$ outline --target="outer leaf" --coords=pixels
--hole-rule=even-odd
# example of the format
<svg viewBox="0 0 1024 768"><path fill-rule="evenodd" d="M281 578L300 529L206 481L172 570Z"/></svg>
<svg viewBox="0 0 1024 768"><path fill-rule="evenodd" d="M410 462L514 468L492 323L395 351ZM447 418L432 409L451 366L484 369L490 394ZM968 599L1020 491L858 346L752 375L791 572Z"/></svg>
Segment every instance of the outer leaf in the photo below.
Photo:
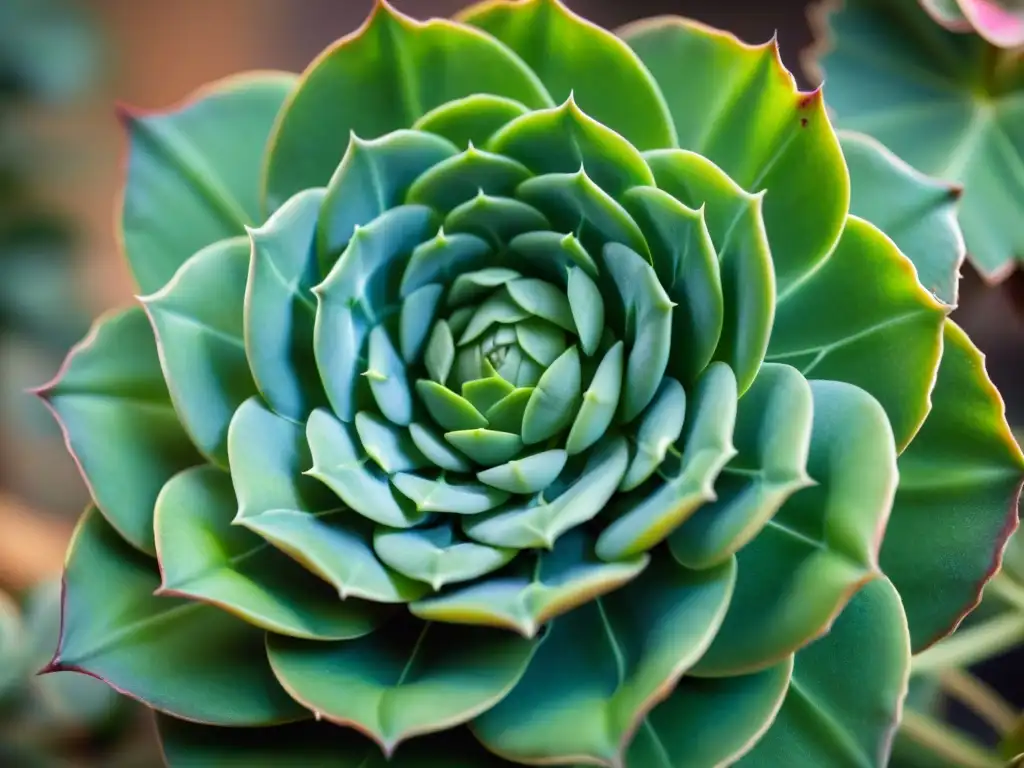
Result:
<svg viewBox="0 0 1024 768"><path fill-rule="evenodd" d="M877 553L897 486L896 453L890 426L880 405L863 391L845 383L811 381L814 421L806 470L818 484L794 495L751 542L738 553L739 575L734 597L720 633L695 669L696 674L712 676L739 674L769 667L823 634L850 597L864 584L878 576Z"/></svg>
<svg viewBox="0 0 1024 768"><path fill-rule="evenodd" d="M491 751L521 763L575 763L620 766L634 734L652 707L665 697L686 670L709 645L724 615L735 579L735 561L704 572L687 571L667 558L653 563L642 575L624 588L597 599L556 620L523 679L507 697L473 723L474 732Z"/></svg>
<svg viewBox="0 0 1024 768"><path fill-rule="evenodd" d="M865 221L851 216L837 249L815 273L780 296L768 354L771 361L786 362L801 370L808 378L846 381L863 389L876 398L886 410L901 451L910 443L928 414L936 369L941 356L943 319L950 309L940 303L919 284L913 265L880 230ZM816 322L808 324L807 317L816 317Z"/></svg>
<svg viewBox="0 0 1024 768"><path fill-rule="evenodd" d="M64 578L61 642L48 671L71 670L93 675L156 710L187 719L219 725L258 726L301 719L308 714L277 685L262 650L263 633L220 610L197 603L152 595L160 582L155 561L130 548L92 507L83 515L71 543Z"/></svg>
<svg viewBox="0 0 1024 768"><path fill-rule="evenodd" d="M528 0L521 2L506 0L485 0L462 11L457 19L482 29L510 47L536 72L554 99L563 100L572 94L587 112L622 135L641 150L676 146L676 137L668 107L654 79L631 49L612 34L573 13L559 0Z"/></svg>
<svg viewBox="0 0 1024 768"><path fill-rule="evenodd" d="M959 327L947 320L944 335L944 352L933 397L933 409L920 433L899 460L900 483L881 555L882 568L899 591L909 620L915 653L952 631L964 615L975 607L985 584L999 567L1005 542L1016 527L1018 499L1024 476L1024 458L1008 427L1002 402L986 373L982 356Z"/></svg>
<svg viewBox="0 0 1024 768"><path fill-rule="evenodd" d="M187 435L181 428L163 378L150 324L141 309L135 308L102 316L95 324L87 337L72 350L56 379L37 391L61 424L68 447L79 466L94 501L109 523L134 547L154 555L153 512L157 495L165 481L182 469L202 462Z"/></svg>
<svg viewBox="0 0 1024 768"><path fill-rule="evenodd" d="M382 615L373 613L370 606L349 601L343 604L334 590L245 528L231 525L238 507L229 475L211 466L188 469L168 481L157 500L155 525L162 578L160 594L181 596L206 601L237 615L246 622L284 635L323 640L347 639L367 634L381 621Z"/></svg>
<svg viewBox="0 0 1024 768"><path fill-rule="evenodd" d="M246 356L244 341L244 301L250 246L247 239L236 238L211 245L190 258L158 293L141 299L154 327L161 366L177 412L198 449L214 463L227 466L227 427L236 408L256 391Z"/></svg>
<svg viewBox="0 0 1024 768"><path fill-rule="evenodd" d="M990 282L1003 280L1024 252L1024 71L1008 51L1003 55L979 37L941 30L916 1L850 0L840 9L824 15L820 33L827 36L820 64L828 83L827 97L841 127L872 135L916 169L935 178L962 183L964 191L958 214L972 261Z"/></svg>
<svg viewBox="0 0 1024 768"><path fill-rule="evenodd" d="M453 729L437 735L420 738L399 747L394 758L387 758L377 746L353 729L336 727L332 724L311 722L256 729L234 729L203 726L158 715L157 723L168 768L272 768L396 768L510 768L510 764L491 755L464 729Z"/></svg>
<svg viewBox="0 0 1024 768"><path fill-rule="evenodd" d="M268 653L276 675L293 695L323 717L344 726L354 727L373 738L389 757L400 743L414 736L445 730L467 721L502 699L522 677L539 643L496 629L456 627L410 620L376 635L341 643L320 643L273 636L268 637Z"/></svg>
<svg viewBox="0 0 1024 768"><path fill-rule="evenodd" d="M840 236L849 203L849 179L838 143L818 92L800 93L792 76L782 64L776 39L759 46L746 45L731 35L682 18L661 17L632 24L618 31L651 70L666 98L675 123L680 146L710 159L749 193L768 190L764 203L764 217L780 291L824 259ZM708 77L680 76L680 71L711 73Z"/></svg>
<svg viewBox="0 0 1024 768"><path fill-rule="evenodd" d="M491 94L516 100L533 109L551 106L551 98L535 75L516 55L493 39L466 26L438 18L422 23L401 14L386 3L378 3L363 26L320 55L303 75L279 117L270 146L265 179L265 203L273 211L295 192L323 184L340 159L351 132L369 140L396 129L411 127L420 117L441 104L474 94Z"/></svg>
<svg viewBox="0 0 1024 768"><path fill-rule="evenodd" d="M259 171L264 149L275 116L295 82L294 75L269 72L221 80L193 94L182 106L172 112L148 114L123 112L131 143L122 214L123 239L126 256L142 293L158 291L188 258L204 247L219 240L244 235L244 227L262 220L259 208Z"/></svg>
<svg viewBox="0 0 1024 768"><path fill-rule="evenodd" d="M754 768L787 768L798 764L859 767L887 765L893 740L908 687L910 655L907 627L899 595L890 583L881 578L866 586L840 615L828 635L797 654L789 692L773 727L739 765Z"/></svg>
<svg viewBox="0 0 1024 768"><path fill-rule="evenodd" d="M260 392L275 411L289 418L301 420L314 408L325 403L324 391L319 381L313 351L313 343L316 302L311 290L319 280L314 243L317 219L324 196L324 190L306 190L290 200L263 227L249 230L251 253L244 305L244 336L246 353L252 375Z"/></svg>
<svg viewBox="0 0 1024 768"><path fill-rule="evenodd" d="M752 748L771 726L785 698L793 669L793 656L777 665L753 674L718 678L684 677L663 704L656 707L639 728L628 752L628 765L648 766L660 768L700 768L729 765Z"/></svg>
<svg viewBox="0 0 1024 768"><path fill-rule="evenodd" d="M962 233L957 222L956 205L963 191L960 187L932 179L914 170L873 138L850 131L840 132L840 139L851 177L851 213L869 221L886 233L915 265L920 282L940 301L951 306L957 305L960 270L966 251Z"/></svg>

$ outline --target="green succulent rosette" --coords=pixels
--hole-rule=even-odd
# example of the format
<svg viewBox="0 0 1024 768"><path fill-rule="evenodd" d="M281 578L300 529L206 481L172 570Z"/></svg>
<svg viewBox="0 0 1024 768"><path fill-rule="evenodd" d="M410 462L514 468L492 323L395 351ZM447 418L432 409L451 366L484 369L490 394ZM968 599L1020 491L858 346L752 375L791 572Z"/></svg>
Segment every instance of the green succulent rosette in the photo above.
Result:
<svg viewBox="0 0 1024 768"><path fill-rule="evenodd" d="M963 34L941 27L916 0L823 0L811 10L818 42L807 52L806 68L813 79L824 80L827 103L840 127L871 135L920 172L962 186L959 215L972 263L987 282L998 283L1015 270L1024 254L1024 39L1014 47L1000 47L979 34ZM999 5L991 0L960 1L964 9ZM953 6L959 3L932 1L924 6ZM1024 8L1016 10L1024 30Z"/></svg>
<svg viewBox="0 0 1024 768"><path fill-rule="evenodd" d="M364 26L323 53L301 77L268 72L217 82L171 113L125 114L131 145L122 215L124 251L139 286L142 306L102 318L42 395L59 417L94 497L67 554L62 641L50 668L94 674L158 711L168 764L274 766L724 765L884 764L906 687L910 654L948 634L976 603L1014 526L1024 465L978 351L949 319L962 252L949 189L918 177L863 137L836 138L818 93L800 93L772 43L755 47L682 18L655 19L610 34L551 0L478 4L452 20L413 21L380 2ZM863 216L851 215L850 172L859 183Z"/></svg>

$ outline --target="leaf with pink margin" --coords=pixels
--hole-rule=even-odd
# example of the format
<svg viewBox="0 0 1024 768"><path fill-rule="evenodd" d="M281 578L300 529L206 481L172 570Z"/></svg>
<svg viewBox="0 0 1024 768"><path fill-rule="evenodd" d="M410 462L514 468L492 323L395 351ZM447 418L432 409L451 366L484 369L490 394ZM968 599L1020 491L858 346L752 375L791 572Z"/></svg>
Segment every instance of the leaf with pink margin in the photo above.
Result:
<svg viewBox="0 0 1024 768"><path fill-rule="evenodd" d="M164 483L178 471L203 462L179 422L163 378L152 329L142 309L137 307L101 315L84 340L73 348L55 379L36 390L61 425L66 443L100 512L128 543L147 554L154 555L153 513L157 496Z"/></svg>

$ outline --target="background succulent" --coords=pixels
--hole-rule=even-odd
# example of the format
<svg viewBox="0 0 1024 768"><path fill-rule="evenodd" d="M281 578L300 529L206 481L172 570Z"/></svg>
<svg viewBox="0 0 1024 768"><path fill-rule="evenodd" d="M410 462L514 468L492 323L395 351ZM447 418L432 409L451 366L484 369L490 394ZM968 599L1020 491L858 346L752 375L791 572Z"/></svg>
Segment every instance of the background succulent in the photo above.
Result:
<svg viewBox="0 0 1024 768"><path fill-rule="evenodd" d="M1017 0L920 0L923 6L933 18L948 29L958 32L975 32L994 45L1002 47L1013 47L1024 45L1024 4Z"/></svg>
<svg viewBox="0 0 1024 768"><path fill-rule="evenodd" d="M608 34L551 0L475 5L454 21L414 22L381 2L365 25L320 56L301 78L268 72L216 83L173 112L123 115L132 141L122 215L124 249L144 305L103 317L41 394L59 417L97 505L83 516L67 557L61 644L49 669L86 671L157 709L170 765L383 765L393 752L398 765L574 764L703 766L747 760L754 765L885 763L907 682L910 654L949 633L977 600L1015 523L1023 463L977 349L950 320L963 244L950 211L951 189L923 179L867 138L833 134L819 92L800 94L772 43L755 47L693 22L667 17Z"/></svg>
<svg viewBox="0 0 1024 768"><path fill-rule="evenodd" d="M57 0L9 0L0 5L0 408L3 414L0 436L5 456L30 455L40 464L53 463L49 456L63 457L59 434L41 406L25 399L23 389L54 373L68 347L88 326L88 316L74 289L74 234L69 223L40 192L40 182L67 172L67 158L59 158L55 147L37 134L33 118L38 112L70 104L83 95L98 75L98 50L90 21L74 4ZM17 493L42 506L65 504L71 494L55 489L55 474L47 473L45 484L35 482L36 474L14 472L6 465L0 483L9 493ZM83 501L79 492L71 506L79 509Z"/></svg>
<svg viewBox="0 0 1024 768"><path fill-rule="evenodd" d="M847 0L843 3L821 2L816 13L819 43L810 53L808 67L814 77L827 80L826 99L840 126L870 134L921 172L964 186L959 215L972 262L988 281L1001 281L1024 255L1024 52L1019 41L1004 49L982 36L945 30L914 0ZM927 2L934 9L962 6L964 10L1001 5L994 2ZM1024 19L1019 5L1012 13Z"/></svg>
<svg viewBox="0 0 1024 768"><path fill-rule="evenodd" d="M68 768L92 765L116 768L151 765L154 758L152 742L140 741L127 727L132 706L102 681L83 676L67 675L41 677L36 673L49 660L49 652L59 636L60 606L60 583L54 580L39 584L27 592L20 603L0 592L0 764L28 768Z"/></svg>

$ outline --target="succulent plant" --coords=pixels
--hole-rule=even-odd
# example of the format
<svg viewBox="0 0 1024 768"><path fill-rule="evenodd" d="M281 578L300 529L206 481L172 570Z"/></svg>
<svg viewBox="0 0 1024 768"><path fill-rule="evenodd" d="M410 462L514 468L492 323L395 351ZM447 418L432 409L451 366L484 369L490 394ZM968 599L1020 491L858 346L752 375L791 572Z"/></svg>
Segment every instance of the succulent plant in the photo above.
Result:
<svg viewBox="0 0 1024 768"><path fill-rule="evenodd" d="M957 32L975 32L994 45L1002 47L1014 47L1024 45L1024 3L1019 0L920 0L923 6L933 18L948 29Z"/></svg>
<svg viewBox="0 0 1024 768"><path fill-rule="evenodd" d="M947 189L921 178L864 137L847 136L864 217L850 214L850 172L818 92L800 93L772 43L755 46L682 18L648 20L611 34L553 0L477 4L451 20L416 21L379 2L365 25L321 54L302 76L263 72L214 83L169 113L123 113L131 145L121 219L124 250L143 304L102 317L41 395L58 416L96 502L81 519L66 560L61 643L48 671L85 671L157 710L169 765L493 766L527 764L666 766L884 764L907 684L910 654L949 634L976 603L1015 525L1024 464L978 351L950 319L962 250Z"/></svg>
<svg viewBox="0 0 1024 768"><path fill-rule="evenodd" d="M824 0L813 11L819 42L808 52L807 67L813 78L826 80L825 98L839 126L871 135L920 172L963 186L960 217L972 263L987 281L997 283L1013 271L1024 256L1024 48L1000 48L980 36L960 34L940 28L916 0L846 0L842 4ZM971 16L983 7L995 7L1000 3L963 0L958 4ZM927 7L953 9L956 3L931 1Z"/></svg>

